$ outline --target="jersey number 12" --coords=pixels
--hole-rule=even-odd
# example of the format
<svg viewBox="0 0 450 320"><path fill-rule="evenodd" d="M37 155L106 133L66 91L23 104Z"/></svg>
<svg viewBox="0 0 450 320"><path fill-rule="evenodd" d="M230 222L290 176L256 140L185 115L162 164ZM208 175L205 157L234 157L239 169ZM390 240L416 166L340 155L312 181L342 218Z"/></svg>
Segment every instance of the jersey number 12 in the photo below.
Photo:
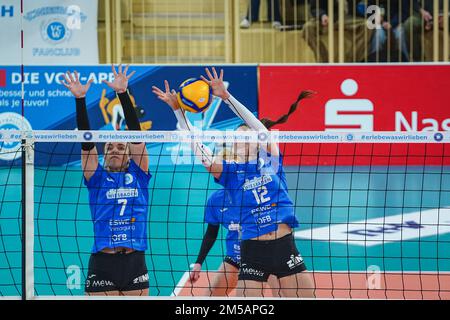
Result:
<svg viewBox="0 0 450 320"><path fill-rule="evenodd" d="M272 199L269 197L265 198L266 194L267 196L268 190L266 186L262 186L257 189L258 190L254 189L252 190L253 194L258 205L269 201Z"/></svg>

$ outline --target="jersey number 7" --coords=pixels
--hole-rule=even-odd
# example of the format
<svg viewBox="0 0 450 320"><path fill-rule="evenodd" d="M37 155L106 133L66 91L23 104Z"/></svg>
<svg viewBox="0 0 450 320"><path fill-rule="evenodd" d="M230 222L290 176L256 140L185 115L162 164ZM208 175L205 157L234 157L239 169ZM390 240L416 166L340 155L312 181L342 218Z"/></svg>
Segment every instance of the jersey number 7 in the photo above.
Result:
<svg viewBox="0 0 450 320"><path fill-rule="evenodd" d="M123 216L124 214L125 209L127 204L127 199L118 199L118 204L122 204L121 210L119 216Z"/></svg>

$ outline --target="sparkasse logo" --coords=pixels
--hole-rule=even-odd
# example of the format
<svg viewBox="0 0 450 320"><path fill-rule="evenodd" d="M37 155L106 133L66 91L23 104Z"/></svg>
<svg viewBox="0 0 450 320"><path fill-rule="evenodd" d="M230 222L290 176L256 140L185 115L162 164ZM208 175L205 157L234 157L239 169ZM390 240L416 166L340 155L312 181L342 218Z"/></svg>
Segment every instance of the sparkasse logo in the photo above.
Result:
<svg viewBox="0 0 450 320"><path fill-rule="evenodd" d="M349 131L347 130L369 132L374 130L374 115L373 117L374 105L369 99L359 99L347 98L345 99L332 99L327 102L325 108L325 131ZM352 79L347 79L341 83L341 92L348 97L354 96L358 90L358 85L356 81Z"/></svg>
<svg viewBox="0 0 450 320"><path fill-rule="evenodd" d="M358 83L352 79L345 79L341 85L341 91L347 98L341 99L332 99L327 102L325 106L325 131L355 131L370 132L375 131L374 124L375 117L374 113L375 109L374 105L369 99L355 98L349 98L355 95L358 91ZM422 131L450 131L450 117L441 121L434 118L423 117L418 111L412 111L408 113L396 110L394 114L394 126L393 130L397 132L405 131L409 132Z"/></svg>

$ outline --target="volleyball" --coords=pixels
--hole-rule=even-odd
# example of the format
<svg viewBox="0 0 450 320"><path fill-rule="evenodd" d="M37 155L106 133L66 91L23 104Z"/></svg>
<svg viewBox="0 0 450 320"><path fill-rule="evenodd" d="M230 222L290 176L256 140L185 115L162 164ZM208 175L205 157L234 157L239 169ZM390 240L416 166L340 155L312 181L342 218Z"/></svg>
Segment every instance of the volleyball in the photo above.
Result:
<svg viewBox="0 0 450 320"><path fill-rule="evenodd" d="M177 94L177 99L180 106L185 110L190 112L197 113L204 112L208 108L211 103L212 99L212 92L211 88L208 83L201 79L195 78L191 78L184 81L179 87Z"/></svg>

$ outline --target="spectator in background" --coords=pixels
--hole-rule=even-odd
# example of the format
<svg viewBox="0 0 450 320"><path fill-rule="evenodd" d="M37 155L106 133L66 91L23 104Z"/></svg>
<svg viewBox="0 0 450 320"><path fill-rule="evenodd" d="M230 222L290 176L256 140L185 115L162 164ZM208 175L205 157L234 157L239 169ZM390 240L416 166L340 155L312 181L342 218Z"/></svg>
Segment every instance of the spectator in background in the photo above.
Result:
<svg viewBox="0 0 450 320"><path fill-rule="evenodd" d="M290 28L293 29L301 29L307 20L308 21L310 18L310 9L309 0L307 4L305 0L284 0L284 8L282 2L282 14L283 24L288 31L290 26L296 26L296 28Z"/></svg>
<svg viewBox="0 0 450 320"><path fill-rule="evenodd" d="M410 58L410 61L431 61L433 56L432 50L433 48L432 44L433 38L433 27L434 19L433 15L434 9L434 1L427 1L413 0L415 9L414 13L404 24L406 43ZM439 15L438 19L439 27L439 39L443 39L443 30L444 14L443 9L444 1L450 2L450 0L439 0ZM426 47L422 49L422 41Z"/></svg>
<svg viewBox="0 0 450 320"><path fill-rule="evenodd" d="M407 47L405 33L402 23L410 18L411 12L418 11L417 1L405 0L371 0L367 2L369 6L374 5L379 6L380 10L375 12L369 12L369 21L375 22L374 29L374 34L371 42L368 59L369 62L383 62L395 60L406 61L410 61L409 53ZM388 41L390 37L388 35L391 31L395 40L392 52L393 56L391 59L387 59ZM371 15L375 15L375 20L370 19ZM400 57L395 56L400 52Z"/></svg>
<svg viewBox="0 0 450 320"><path fill-rule="evenodd" d="M241 21L240 26L242 28L249 28L252 22L260 21L259 20L260 0L251 0L250 5L248 9L246 17ZM272 21L273 28L277 28L281 27L280 3L279 0L267 0L268 21Z"/></svg>
<svg viewBox="0 0 450 320"><path fill-rule="evenodd" d="M334 23L335 48L335 56L337 56L338 44L338 5L339 0L335 0L333 6L335 18L333 22L329 20L328 4L328 0L313 0L310 4L312 18L304 25L302 34L305 40L314 52L317 62L328 62L328 27L329 23ZM367 29L365 17L365 7L361 9L360 1L352 0L347 0L346 5L344 27L345 32L344 36L345 46L345 61L350 62L358 62L364 60L365 56L366 39L371 37L372 31Z"/></svg>

